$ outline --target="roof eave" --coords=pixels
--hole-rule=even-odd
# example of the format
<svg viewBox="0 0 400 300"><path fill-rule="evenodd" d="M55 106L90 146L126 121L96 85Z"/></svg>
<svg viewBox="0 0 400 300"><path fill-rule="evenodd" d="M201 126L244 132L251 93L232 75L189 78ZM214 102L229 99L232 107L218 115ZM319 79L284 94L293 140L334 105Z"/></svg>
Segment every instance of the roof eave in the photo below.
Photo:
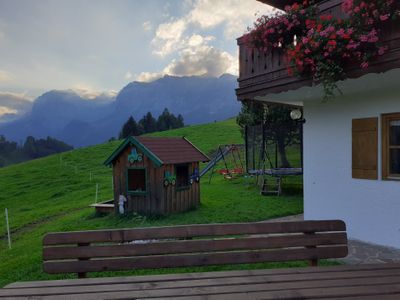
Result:
<svg viewBox="0 0 400 300"><path fill-rule="evenodd" d="M205 162L209 162L210 160L210 158L196 146L191 142L184 136L183 139L187 142L200 153L207 159L202 161L203 163Z"/></svg>
<svg viewBox="0 0 400 300"><path fill-rule="evenodd" d="M127 146L131 144L135 145L136 147L149 157L156 167L159 167L163 165L163 162L152 152L141 143L135 138L131 136L128 136L121 144L110 156L104 163L104 165L109 166L110 166L115 159L126 147Z"/></svg>

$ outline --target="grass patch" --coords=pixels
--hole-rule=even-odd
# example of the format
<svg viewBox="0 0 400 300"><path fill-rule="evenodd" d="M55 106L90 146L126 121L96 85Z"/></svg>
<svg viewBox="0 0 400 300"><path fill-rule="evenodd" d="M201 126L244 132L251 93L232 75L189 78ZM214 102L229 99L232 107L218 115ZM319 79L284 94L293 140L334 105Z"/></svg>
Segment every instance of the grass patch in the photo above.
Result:
<svg viewBox="0 0 400 300"><path fill-rule="evenodd" d="M229 181L219 175L215 174L210 185L207 176L203 178L201 186L201 204L197 210L165 217L149 218L138 216L133 214L121 217L110 215L97 216L88 206L94 202L96 182L99 184L99 201L104 201L112 198L112 188L111 169L101 165L121 141L117 141L76 150L0 169L0 186L4 187L0 196L0 257L0 286L17 281L69 278L74 275L51 275L43 273L41 253L42 249L41 242L44 235L49 232L128 227L174 225L182 224L260 221L272 218L302 213L303 209L302 194L297 182L285 181L285 189L289 192L283 197L260 196L258 187L254 186L254 178L240 178ZM183 128L154 134L158 136L185 136L206 153L212 153L220 144L243 143L236 122L232 119L226 121ZM279 264L258 264L250 266L233 266L198 268L184 268L168 270L151 270L111 274L147 274L191 271L251 268L274 266L282 266ZM8 251L3 211L5 207L9 209L13 248Z"/></svg>

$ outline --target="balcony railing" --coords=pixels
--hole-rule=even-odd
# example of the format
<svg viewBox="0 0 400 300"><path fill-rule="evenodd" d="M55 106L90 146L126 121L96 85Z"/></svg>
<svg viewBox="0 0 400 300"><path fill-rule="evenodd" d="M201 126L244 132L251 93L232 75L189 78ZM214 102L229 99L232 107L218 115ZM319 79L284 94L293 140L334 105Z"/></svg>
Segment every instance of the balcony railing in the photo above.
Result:
<svg viewBox="0 0 400 300"><path fill-rule="evenodd" d="M301 78L288 75L283 49L274 49L266 53L253 49L247 48L242 37L238 39L239 51L239 87L236 91L239 100L251 100L256 96L264 95L286 91L295 89L312 84L311 78ZM354 78L359 77L368 73L377 73L400 67L400 24L393 24L384 29L382 42L389 47L389 51L384 55L371 63L369 69L363 69L358 65L350 65L346 68L346 72L349 78ZM329 13L335 17L344 17L340 7L342 0L323 1L320 5L321 14Z"/></svg>

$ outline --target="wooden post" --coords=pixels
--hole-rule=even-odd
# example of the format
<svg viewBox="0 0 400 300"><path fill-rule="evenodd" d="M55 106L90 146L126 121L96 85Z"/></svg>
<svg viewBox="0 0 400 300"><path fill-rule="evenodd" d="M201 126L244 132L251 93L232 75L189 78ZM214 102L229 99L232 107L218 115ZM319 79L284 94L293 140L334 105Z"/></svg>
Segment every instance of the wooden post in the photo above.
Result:
<svg viewBox="0 0 400 300"><path fill-rule="evenodd" d="M95 198L95 203L97 203L98 197L98 185L99 187L98 183L96 183L96 187Z"/></svg>
<svg viewBox="0 0 400 300"><path fill-rule="evenodd" d="M8 246L11 251L11 241L10 230L9 225L8 210L9 209L5 208L5 212L6 224L7 230L8 242Z"/></svg>
<svg viewBox="0 0 400 300"><path fill-rule="evenodd" d="M88 273L84 272L78 272L77 275L78 273L78 278L84 278L88 277L85 275ZM78 247L87 246L91 245L89 244L91 243L78 243ZM78 258L79 261L89 260L89 258Z"/></svg>

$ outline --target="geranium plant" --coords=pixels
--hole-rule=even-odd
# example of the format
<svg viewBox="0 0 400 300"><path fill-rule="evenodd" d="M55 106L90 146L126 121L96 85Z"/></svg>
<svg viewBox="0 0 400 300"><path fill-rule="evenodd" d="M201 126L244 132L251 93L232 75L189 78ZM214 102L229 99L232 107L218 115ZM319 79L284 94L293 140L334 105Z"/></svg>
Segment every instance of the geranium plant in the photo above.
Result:
<svg viewBox="0 0 400 300"><path fill-rule="evenodd" d="M362 68L368 68L371 60L380 55L384 55L388 48L380 45L381 35L381 30L384 24L398 19L399 15L398 8L398 1L390 0L367 1L363 0L344 0L342 6L342 11L349 16L344 19L338 19L328 14L319 15L317 7L313 2L308 0L285 7L285 13L277 13L273 16L263 16L256 21L254 27L246 37L245 42L249 47L256 48L260 51L269 51L273 48L282 48L286 55L289 75L307 76L313 78L314 83L322 83L325 99L333 97L338 89L336 82L346 77L345 66L349 63L358 62Z"/></svg>

